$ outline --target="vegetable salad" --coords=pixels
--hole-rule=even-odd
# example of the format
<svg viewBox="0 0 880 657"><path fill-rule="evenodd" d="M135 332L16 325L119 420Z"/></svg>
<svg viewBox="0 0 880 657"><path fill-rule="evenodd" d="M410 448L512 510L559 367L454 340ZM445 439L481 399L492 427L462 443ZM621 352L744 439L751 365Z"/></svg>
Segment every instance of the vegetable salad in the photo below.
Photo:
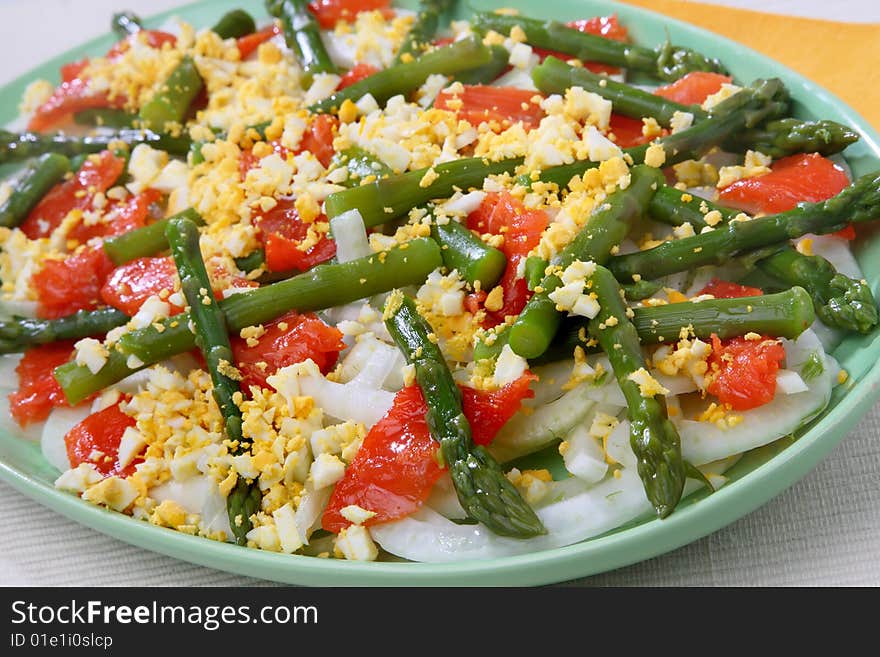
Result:
<svg viewBox="0 0 880 657"><path fill-rule="evenodd" d="M146 523L255 549L349 560L461 561L533 552L583 541L641 518L668 517L696 489L717 490L742 454L787 436L823 412L834 387L847 379L829 352L847 332L871 333L879 322L876 302L849 248L859 223L880 218L880 172L853 179L841 153L859 136L845 125L792 118L790 93L779 79L734 80L720 60L672 43L638 44L614 14L559 23L500 8L449 22L452 0L424 0L412 10L384 0L271 0L221 15L211 27L170 20L152 29L128 11L111 19L119 41L107 52L62 66L59 83L36 79L23 96L19 121L0 132L0 161L22 164L0 187L0 361L6 429L40 443L45 458L60 471L55 486Z"/></svg>

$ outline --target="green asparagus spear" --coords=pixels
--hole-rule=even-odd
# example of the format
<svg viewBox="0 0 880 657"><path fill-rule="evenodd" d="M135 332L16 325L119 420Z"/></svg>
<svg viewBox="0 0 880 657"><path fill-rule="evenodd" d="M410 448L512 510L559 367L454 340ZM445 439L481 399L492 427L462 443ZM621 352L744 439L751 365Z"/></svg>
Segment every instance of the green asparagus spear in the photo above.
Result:
<svg viewBox="0 0 880 657"><path fill-rule="evenodd" d="M46 344L62 340L69 340L101 335L112 329L125 324L130 317L112 307L88 311L82 310L70 315L55 319L15 318L0 321L0 353L20 352L37 345Z"/></svg>
<svg viewBox="0 0 880 657"><path fill-rule="evenodd" d="M777 293L729 299L709 299L697 302L686 302L657 306L633 308L634 315L631 320L642 344L672 343L679 339L682 328L688 328L696 338L707 340L714 334L721 339L744 335L750 332L792 339L796 338L814 322L816 315L810 295L802 287L793 287ZM575 347L580 346L589 351L584 342L586 321L582 318L573 317L565 319L555 341L540 359L535 360L534 364L571 358Z"/></svg>
<svg viewBox="0 0 880 657"><path fill-rule="evenodd" d="M788 285L801 285L811 293L817 316L822 322L830 327L867 334L878 324L878 308L869 285L863 280L854 279L838 272L828 260L819 256L803 255L795 249L787 246L770 257L760 259L756 264L762 272Z"/></svg>
<svg viewBox="0 0 880 657"><path fill-rule="evenodd" d="M352 209L359 209L366 227L372 227L398 218L408 213L412 208L420 206L434 199L447 198L457 189L465 190L482 185L485 178L493 174L511 173L523 162L522 158L488 162L481 158L467 158L444 163L428 169L422 169L384 178L373 182L330 194L325 200L325 211L329 219ZM431 169L436 175L423 187L422 182Z"/></svg>
<svg viewBox="0 0 880 657"><path fill-rule="evenodd" d="M177 269L183 293L190 308L189 315L195 331L194 341L205 359L213 384L212 394L224 420L224 432L233 454L243 453L248 445L242 430L242 413L234 399L240 392L237 380L229 375L234 372L234 360L224 314L212 296L210 280L199 247L199 231L195 223L184 218L173 218L166 224L165 231ZM227 501L230 526L238 545L246 545L246 533L253 527L249 517L258 511L261 498L259 489L254 481L231 491Z"/></svg>
<svg viewBox="0 0 880 657"><path fill-rule="evenodd" d="M822 257L802 254L788 244L771 246L768 253L749 251L743 259L774 280L786 286L800 285L810 293L819 319L826 325L837 329L867 333L880 321L876 303L870 288L865 282L840 274L831 263ZM649 207L649 212L653 218L671 225L691 224L695 230L701 230L705 224L703 211L710 212L717 211L725 223L731 220L739 213L701 199L684 200L686 194L673 188L663 187L654 197Z"/></svg>
<svg viewBox="0 0 880 657"><path fill-rule="evenodd" d="M232 296L219 302L231 331L239 331L243 328L267 322L290 310L313 311L347 303L388 291L399 286L421 284L430 272L442 265L440 249L431 238L418 238L381 254L369 256L348 262L319 265L295 277ZM147 365L167 359L176 354L192 350L195 338L189 329L189 316L184 313L162 321L159 325L133 331L122 337L103 368L93 375L88 368L72 362L56 368L55 375L69 401L75 403Z"/></svg>
<svg viewBox="0 0 880 657"><path fill-rule="evenodd" d="M759 127L733 134L722 144L725 150L740 152L750 149L758 151L776 159L796 153L808 153L817 152L826 156L841 152L849 145L859 140L858 133L846 126L829 120L813 121L805 121L793 118L785 118L769 122Z"/></svg>
<svg viewBox="0 0 880 657"><path fill-rule="evenodd" d="M440 246L444 263L447 269L458 271L462 278L472 284L479 282L482 290L490 290L500 278L503 273L507 263L505 255L499 250L485 243L471 232L467 227L454 219L441 224L432 223L431 230L432 236Z"/></svg>
<svg viewBox="0 0 880 657"><path fill-rule="evenodd" d="M612 40L577 30L555 20L543 21L537 19L486 12L476 12L472 24L476 30L483 33L494 31L507 36L515 26L525 31L527 43L533 46L565 53L584 61L600 62L645 73L661 80L674 81L691 71L726 72L717 59L710 58L690 49L673 45L667 42L653 49Z"/></svg>
<svg viewBox="0 0 880 657"><path fill-rule="evenodd" d="M788 93L779 79L759 80L718 104L710 117L685 130L659 138L652 145L662 147L665 155L663 164L667 166L691 159L698 159L733 135L757 125L766 120L779 117L788 110ZM576 175L582 175L586 170L597 167L599 163L588 161L579 161L572 164L553 167L544 170L539 176L539 180L564 186ZM649 145L643 145L622 150L637 163L644 162ZM531 180L525 179L523 183L528 184Z"/></svg>
<svg viewBox="0 0 880 657"><path fill-rule="evenodd" d="M563 94L571 87L579 87L612 101L615 112L632 118L654 117L662 126L669 127L676 112L690 112L696 119L706 118L707 114L698 106L684 105L664 98L630 85L594 73L585 68L572 66L555 57L549 56L532 70L532 78L537 88L545 94Z"/></svg>
<svg viewBox="0 0 880 657"><path fill-rule="evenodd" d="M135 14L128 11L113 14L111 23L113 31L122 39L132 35L136 34L143 29L141 18Z"/></svg>
<svg viewBox="0 0 880 657"><path fill-rule="evenodd" d="M401 45L392 63L397 65L407 59L407 55L411 57L416 57L422 54L431 46L431 42L438 29L441 15L445 12L454 4L454 0L422 0L419 5L419 9L414 22L404 41Z"/></svg>
<svg viewBox="0 0 880 657"><path fill-rule="evenodd" d="M321 39L320 28L313 14L309 13L307 0L267 0L266 9L270 15L281 19L286 43L294 53L301 66L305 86L309 86L315 75L321 73L338 73L337 68L327 52Z"/></svg>
<svg viewBox="0 0 880 657"><path fill-rule="evenodd" d="M105 252L116 265L120 265L137 258L151 256L161 252L168 248L168 243L166 235L166 227L173 221L179 219L185 219L200 225L204 223L200 215L191 207L179 213L148 225L108 239L104 240L103 247Z"/></svg>
<svg viewBox="0 0 880 657"><path fill-rule="evenodd" d="M99 152L105 150L111 145L121 142L130 146L145 143L156 149L165 151L173 155L185 156L190 148L191 141L188 136L182 135L177 137L148 130L129 129L81 137L63 133L45 134L31 132L15 133L0 129L0 164L23 160L46 153L57 153L68 157Z"/></svg>
<svg viewBox="0 0 880 657"><path fill-rule="evenodd" d="M595 74L584 68L571 66L554 57L548 57L544 62L533 69L532 76L537 87L544 93L564 93L569 87L578 86L612 101L615 112L634 118L652 117L668 128L675 112L687 112L693 115L695 122L706 119L709 115L698 106L688 106L670 101L627 84L617 82L609 78ZM723 141L722 149L734 152L742 152L749 149L756 150L776 158L802 152L818 152L824 155L830 155L841 151L859 139L858 134L846 126L832 121L808 121L792 118L786 118L768 122L760 127L735 132Z"/></svg>
<svg viewBox="0 0 880 657"><path fill-rule="evenodd" d="M376 102L382 105L391 97L400 94L407 95L417 89L433 74L452 75L489 64L492 60L492 51L474 37L457 41L449 45L432 50L408 62L391 66L351 85L310 106L310 111L317 113L325 113L337 111L345 100L357 101L366 94L372 95Z"/></svg>
<svg viewBox="0 0 880 657"><path fill-rule="evenodd" d="M329 169L335 169L345 166L348 172L348 178L341 184L346 187L353 187L359 185L362 180L371 176L378 178L386 177L392 173L391 168L372 154L356 146L335 153L331 161Z"/></svg>
<svg viewBox="0 0 880 657"><path fill-rule="evenodd" d="M139 118L143 127L153 130L165 130L168 124L181 124L184 120L192 102L203 87L203 82L195 63L191 57L185 56L172 72L162 87L140 108Z"/></svg>
<svg viewBox="0 0 880 657"><path fill-rule="evenodd" d="M639 306L632 308L634 314L631 320L635 326L642 344L668 343L677 340L682 328L688 328L696 338L709 339L713 333L722 339L743 335L750 332L794 339L814 322L816 315L810 295L803 288L795 286L777 293L729 299L708 299L697 302L686 302L656 306ZM564 319L554 340L542 356L531 361L533 365L570 359L577 346L589 351L594 349L589 343L587 329L588 319L573 316ZM496 332L491 344L485 340L478 341L474 350L474 360L495 359L508 342L509 327Z"/></svg>
<svg viewBox="0 0 880 657"><path fill-rule="evenodd" d="M509 65L509 52L503 46L497 45L489 45L490 59L488 63L469 69L460 71L451 75L452 81L457 81L464 85L471 85L488 84L494 81L505 72Z"/></svg>
<svg viewBox="0 0 880 657"><path fill-rule="evenodd" d="M612 274L599 265L591 278L592 290L596 293L600 311L588 324L589 333L598 342L609 358L615 377L627 403L630 426L630 444L638 462L637 468L648 498L661 518L667 517L675 508L681 497L686 478L678 432L667 417L664 397L649 389L648 385L637 383L637 373L647 372L636 328L627 316L619 285Z"/></svg>
<svg viewBox="0 0 880 657"><path fill-rule="evenodd" d="M249 272L253 271L261 267L265 264L265 251L262 249L257 249L246 256L243 256L235 259L236 266L240 271Z"/></svg>
<svg viewBox="0 0 880 657"><path fill-rule="evenodd" d="M591 261L601 264L607 260L613 247L623 240L633 222L642 216L654 192L662 183L662 174L656 169L643 165L631 168L631 181L628 187L613 192L593 214L571 243L552 260L553 273L546 273L541 283L511 327L509 341L512 351L527 359L539 357L550 344L562 320L562 315L549 295L563 283L556 271L561 271L577 260L584 262Z"/></svg>
<svg viewBox="0 0 880 657"><path fill-rule="evenodd" d="M770 245L780 244L808 233L823 234L843 229L847 224L868 221L880 217L880 172L874 172L861 177L831 199L816 203L801 203L793 210L748 220L737 220L718 226L712 231L664 243L652 249L611 258L607 267L622 281L632 280L633 275L655 278L705 265L718 265L739 254Z"/></svg>
<svg viewBox="0 0 880 657"><path fill-rule="evenodd" d="M432 328L419 314L412 300L396 289L386 303L384 318L386 327L408 362L414 366L416 380L423 393L428 410L426 418L431 435L439 443L442 457L449 469L460 503L470 517L481 522L497 535L525 538L547 533L535 512L525 502L494 459L481 447L473 443L470 426L462 411L461 394L437 345L431 341Z"/></svg>
<svg viewBox="0 0 880 657"><path fill-rule="evenodd" d="M13 228L21 224L26 218L30 212L50 189L63 178L70 169L70 161L63 155L49 153L42 156L36 161L29 165L18 180L9 196L0 206L0 226L9 228Z"/></svg>
<svg viewBox="0 0 880 657"><path fill-rule="evenodd" d="M137 121L137 116L123 110L108 108L93 108L73 114L74 122L80 125L94 126L112 128L133 128Z"/></svg>
<svg viewBox="0 0 880 657"><path fill-rule="evenodd" d="M256 26L253 17L247 12L241 9L234 9L224 14L211 30L223 39L234 38L238 38L255 32Z"/></svg>

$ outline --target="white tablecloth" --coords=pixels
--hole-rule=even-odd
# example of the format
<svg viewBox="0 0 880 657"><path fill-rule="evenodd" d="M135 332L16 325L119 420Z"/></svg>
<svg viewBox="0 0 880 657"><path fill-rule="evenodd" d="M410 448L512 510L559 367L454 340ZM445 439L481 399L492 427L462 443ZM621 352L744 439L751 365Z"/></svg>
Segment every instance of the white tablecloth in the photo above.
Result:
<svg viewBox="0 0 880 657"><path fill-rule="evenodd" d="M665 555L629 567L568 583L577 586L835 586L880 586L880 408L878 404L822 463L801 481L752 514L703 539ZM23 496L0 481L0 506L7 516L6 530L0 533L0 585L49 586L258 585L264 582L197 566L130 546L77 524ZM176 0L31 0L0 3L0 25L6 26L0 48L0 84L5 83L40 62L106 30L111 13L125 7L145 16L183 3ZM725 4L778 13L842 20L880 22L880 4L873 0L843 0L836 2L785 0L725 0ZM40 27L17 30L8 28L13 25ZM52 38L34 38L35 32Z"/></svg>

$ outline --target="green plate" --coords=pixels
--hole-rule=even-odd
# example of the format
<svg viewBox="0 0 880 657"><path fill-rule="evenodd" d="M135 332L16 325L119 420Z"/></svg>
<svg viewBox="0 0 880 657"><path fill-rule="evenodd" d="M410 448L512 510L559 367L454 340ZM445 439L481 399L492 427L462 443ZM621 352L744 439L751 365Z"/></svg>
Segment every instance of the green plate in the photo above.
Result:
<svg viewBox="0 0 880 657"><path fill-rule="evenodd" d="M692 496L667 520L650 520L571 546L521 556L445 564L394 562L363 563L263 552L186 535L101 509L52 487L58 472L43 459L38 445L0 431L0 476L26 495L80 523L137 546L191 562L239 574L294 584L319 586L478 585L526 586L554 583L606 571L658 555L698 539L753 511L809 472L855 425L877 400L880 381L880 331L870 335L849 337L832 353L851 376L846 385L838 387L828 410L793 441L783 441L749 454L733 469L730 483L710 497ZM832 94L785 67L737 43L677 21L633 7L607 2L584 0L554 0L553 18L574 19L616 12L636 42L655 45L669 36L672 41L721 58L738 81L777 76L787 84L795 100L795 114L804 118L827 118L852 126L861 133L861 142L848 148L845 155L856 177L877 168L880 163L880 136L863 119ZM0 89L0 125L12 121L24 89L35 77L57 80L60 64L106 51L114 40L109 34L54 59ZM211 25L223 11L244 4L237 0L202 1L155 17L147 22L154 27L173 14L198 26ZM857 258L876 295L880 284L880 240L873 235L864 235L855 245ZM547 4L536 0L510 0L526 14L547 16ZM262 3L249 2L245 7L262 16ZM806 497L802 504L815 503Z"/></svg>

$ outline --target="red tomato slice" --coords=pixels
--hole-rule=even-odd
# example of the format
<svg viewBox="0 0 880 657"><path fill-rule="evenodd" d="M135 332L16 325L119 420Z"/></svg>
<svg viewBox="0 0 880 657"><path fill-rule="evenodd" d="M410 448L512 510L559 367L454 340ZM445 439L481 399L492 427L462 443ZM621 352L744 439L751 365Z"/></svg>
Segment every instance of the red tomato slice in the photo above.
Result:
<svg viewBox="0 0 880 657"><path fill-rule="evenodd" d="M237 45L240 55L241 60L245 59L251 54L256 51L261 44L266 42L275 36L282 33L279 25L273 24L256 32L241 37L237 39Z"/></svg>
<svg viewBox="0 0 880 657"><path fill-rule="evenodd" d="M653 93L666 99L686 105L701 105L707 97L719 91L724 83L732 83L732 78L721 74L708 72L691 72L672 83L655 89Z"/></svg>
<svg viewBox="0 0 880 657"><path fill-rule="evenodd" d="M267 268L272 272L295 270L304 271L333 257L336 251L335 241L323 234L315 245L304 251L297 248L308 235L308 225L301 221L293 199L281 199L274 208L256 217L256 225L260 230L259 237L263 243L265 251ZM323 215L318 218L319 221L327 221Z"/></svg>
<svg viewBox="0 0 880 657"><path fill-rule="evenodd" d="M71 82L76 79L79 78L82 72L88 65L90 61L88 57L81 60L62 65L60 69L62 82Z"/></svg>
<svg viewBox="0 0 880 657"><path fill-rule="evenodd" d="M628 29L619 23L616 13L609 16L598 16L571 22L567 25L580 31L597 35L616 41L625 42L629 40Z"/></svg>
<svg viewBox="0 0 880 657"><path fill-rule="evenodd" d="M539 377L527 372L516 380L495 391L490 392L461 386L463 411L471 427L473 439L476 444L485 445L490 444L504 424L520 409L523 399L534 397L534 393L530 388L530 383Z"/></svg>
<svg viewBox="0 0 880 657"><path fill-rule="evenodd" d="M760 176L738 180L721 190L718 195L719 201L725 205L739 209L751 214L764 213L776 213L794 209L799 202L818 202L827 200L841 191L850 183L843 169L818 153L798 154L780 159L771 165L771 172Z"/></svg>
<svg viewBox="0 0 880 657"><path fill-rule="evenodd" d="M9 395L10 409L11 415L19 425L23 427L32 422L39 422L46 419L53 407L60 406L69 406L60 385L53 375L54 368L69 361L73 354L73 341L60 341L26 350L16 369L19 380L19 389Z"/></svg>
<svg viewBox="0 0 880 657"><path fill-rule="evenodd" d="M425 418L427 408L419 385L411 385L399 391L389 412L369 431L355 457L347 468L343 477L336 485L322 519L322 528L335 534L351 524L342 516L341 509L353 504L376 513L366 524L389 521L409 515L420 507L443 472L438 459L439 444L431 437Z"/></svg>
<svg viewBox="0 0 880 657"><path fill-rule="evenodd" d="M103 151L94 158L88 158L72 178L56 184L39 202L21 225L21 229L30 240L49 236L72 209L89 209L96 192L104 192L112 186L123 172L125 165L124 159L116 156L111 151Z"/></svg>
<svg viewBox="0 0 880 657"><path fill-rule="evenodd" d="M640 119L635 119L618 114L612 112L609 124L609 131L615 135L615 143L622 148L627 148L652 142L652 138L645 136L642 131L643 123Z"/></svg>
<svg viewBox="0 0 880 657"><path fill-rule="evenodd" d="M178 281L178 275L174 260L170 257L144 257L129 262L114 269L100 291L101 301L131 316L137 313L141 306L150 296L159 295L163 292L173 293Z"/></svg>
<svg viewBox="0 0 880 657"><path fill-rule="evenodd" d="M366 11L381 10L388 16L394 16L390 8L390 0L313 0L308 6L309 10L314 14L321 28L326 29L331 29L341 20L352 22L358 13Z"/></svg>
<svg viewBox="0 0 880 657"><path fill-rule="evenodd" d="M312 153L321 163L323 167L328 167L335 152L332 145L338 126L338 119L328 115L316 115L305 133L295 154L299 154L308 151ZM246 177L247 173L258 164L260 158L254 156L252 150L246 150L241 153L239 165L239 169L242 180ZM282 159L286 159L291 152L277 141L268 142L272 148Z"/></svg>
<svg viewBox="0 0 880 657"><path fill-rule="evenodd" d="M38 315L43 318L57 318L74 313L79 310L91 310L99 305L101 287L114 266L102 248L98 246L85 248L68 256L61 260L49 260L44 263L43 268L32 276L32 284L38 294Z"/></svg>
<svg viewBox="0 0 880 657"><path fill-rule="evenodd" d="M850 224L843 229L832 234L845 240L850 241L855 240L857 236L856 231L854 226Z"/></svg>
<svg viewBox="0 0 880 657"><path fill-rule="evenodd" d="M712 338L713 350L708 361L713 378L708 387L708 392L718 398L721 403L729 405L732 409L742 411L757 407L772 401L776 390L776 374L786 352L778 340L766 337L753 341L738 337L723 341L713 334Z"/></svg>
<svg viewBox="0 0 880 657"><path fill-rule="evenodd" d="M80 243L84 243L95 237L112 237L145 226L150 215L151 206L159 202L162 198L161 192L152 189L148 189L141 193L130 198L111 209L105 211L108 216L108 220L91 226L81 222L71 230L68 237Z"/></svg>
<svg viewBox="0 0 880 657"><path fill-rule="evenodd" d="M266 330L254 347L248 346L245 340L233 334L230 339L236 365L244 376L240 384L243 391L247 391L253 386L268 388L266 378L281 368L311 358L324 374L335 366L339 352L345 348L341 332L325 323L312 313L301 314L292 311L264 326Z"/></svg>
<svg viewBox="0 0 880 657"><path fill-rule="evenodd" d="M358 63L343 75L336 89L341 90L378 72L379 69L365 62Z"/></svg>
<svg viewBox="0 0 880 657"><path fill-rule="evenodd" d="M350 524L341 514L341 508L354 504L376 513L366 524L370 524L398 519L416 511L428 496L443 470L438 463L438 445L431 436L425 418L427 408L421 389L414 384L399 391L389 412L370 430L357 454L336 486L322 520L323 529L337 533ZM461 385L463 411L471 427L474 443L488 445L500 429L520 407L523 399L534 395L528 386L536 377L529 372L495 392L478 391Z"/></svg>
<svg viewBox="0 0 880 657"><path fill-rule="evenodd" d="M328 167L335 152L333 148L333 141L339 125L337 118L327 114L321 114L314 117L309 128L303 136L297 154L308 151L312 153L321 163L324 167Z"/></svg>
<svg viewBox="0 0 880 657"><path fill-rule="evenodd" d="M62 82L49 99L36 109L28 124L28 130L35 131L45 131L74 113L89 109L102 108L123 108L126 99L118 97L111 100L107 94L102 92L96 92L89 88L87 82L79 78L75 78L67 82Z"/></svg>
<svg viewBox="0 0 880 657"><path fill-rule="evenodd" d="M459 118L466 120L474 125L484 122L497 121L504 128L521 121L527 130L537 128L545 114L541 107L532 102L532 98L540 95L535 92L508 87L496 87L484 85L465 85L462 93L452 93L444 90L439 93L434 104L435 108L456 112Z"/></svg>
<svg viewBox="0 0 880 657"><path fill-rule="evenodd" d="M741 285L731 282L714 278L698 292L698 295L710 294L719 299L724 298L734 298L763 295L763 291L759 288Z"/></svg>
<svg viewBox="0 0 880 657"><path fill-rule="evenodd" d="M629 39L628 30L618 22L617 15L594 17L567 23L567 26L583 32L626 43ZM617 74L621 69L617 67L597 62L585 62L584 66L594 73ZM563 60L571 59L571 55L551 50L535 48L533 50L542 60L551 55Z"/></svg>
<svg viewBox="0 0 880 657"><path fill-rule="evenodd" d="M82 463L88 463L106 477L113 476L127 477L134 474L137 464L141 462L142 458L135 458L123 468L119 463L119 448L122 436L126 429L136 425L135 419L122 412L119 403L92 414L76 425L64 436L71 467L75 468Z"/></svg>
<svg viewBox="0 0 880 657"><path fill-rule="evenodd" d="M481 233L504 234L504 242L501 248L507 258L507 265L499 283L503 290L503 304L500 310L487 312L485 325L490 327L502 323L505 316L518 314L525 305L530 295L524 279L515 277L519 261L529 253L539 242L543 231L549 223L549 217L541 210L527 210L520 201L506 192L488 194L479 207L466 218L466 226Z"/></svg>

